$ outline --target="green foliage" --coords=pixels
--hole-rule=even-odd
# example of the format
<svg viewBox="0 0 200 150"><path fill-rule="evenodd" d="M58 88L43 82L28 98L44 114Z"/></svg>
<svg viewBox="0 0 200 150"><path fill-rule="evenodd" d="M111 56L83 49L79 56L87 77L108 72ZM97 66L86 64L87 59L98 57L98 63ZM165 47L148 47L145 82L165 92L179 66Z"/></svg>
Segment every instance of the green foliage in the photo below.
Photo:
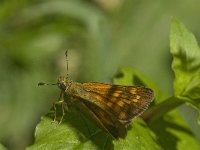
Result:
<svg viewBox="0 0 200 150"><path fill-rule="evenodd" d="M174 18L171 26L170 41L170 49L173 56L172 68L175 74L174 87L174 93L176 97L178 97L183 100L190 103L195 107L200 108L200 77L200 49L196 40L193 34L187 31L183 24L178 21Z"/></svg>
<svg viewBox="0 0 200 150"><path fill-rule="evenodd" d="M37 127L35 133L35 144L26 149L28 150L43 149L109 149L110 145L107 144L109 140L105 133L103 133L92 124L80 116L80 114L72 113L67 113L66 118L65 116L65 121L60 125L59 126L57 122L53 122L51 118L45 117L43 117L41 122L40 123Z"/></svg>
<svg viewBox="0 0 200 150"><path fill-rule="evenodd" d="M4 146L0 144L0 150L7 150Z"/></svg>
<svg viewBox="0 0 200 150"><path fill-rule="evenodd" d="M117 150L122 150L120 149L129 150L133 150L133 149L137 150L142 149L157 150L161 150L162 148L159 144L156 136L146 124L144 121L138 118L139 119L135 119L134 122L132 122L129 128L131 128L131 130L129 130L127 137L124 139L115 140L114 143L114 149Z"/></svg>
<svg viewBox="0 0 200 150"><path fill-rule="evenodd" d="M199 57L198 45L192 34L188 32L182 24L175 19L172 24L171 33L171 55L170 54L168 48L169 21L172 16L178 16L199 38L199 17L200 1L196 0L187 1L187 0L180 1L176 0L162 1L158 0L152 1L120 0L113 1L81 0L1 0L0 5L0 107L0 142L4 146L0 146L0 150L6 148L15 150L24 149L27 145L31 145L28 149L39 148L40 143L53 146L58 149L59 145L51 144L54 140L62 143L61 145L68 141L68 137L64 134L59 135L56 131L69 131L70 138L75 139L80 143L75 145L93 147L99 149L108 148L126 147L131 138L135 139L134 145L141 146L136 142L143 138L140 143L146 147L147 141L151 146L149 147L167 149L170 143L172 149L184 147L189 149L189 145L195 149L196 139L191 132L192 131L200 142L200 128L196 121L196 114L188 110L182 110L181 115L173 109L187 102L199 111L199 75L198 71ZM118 141L114 141L97 127L88 120L88 126L92 128L89 133L87 129L79 127L81 120L75 121L66 115L65 122L56 128L53 128L56 124L50 124L52 117L45 116L39 124L40 117L48 113L53 102L58 98L59 92L56 87L37 87L37 83L41 81L46 82L55 83L58 76L66 74L66 64L64 53L67 48L69 51L69 73L71 78L76 81L83 82L93 81L109 83L116 72L117 68L121 68L118 76L114 79L114 83L130 85L134 84L145 85L152 88L155 92L155 99L150 108L143 115L144 122L138 119L130 125L127 139ZM168 66L172 63L170 57L173 56L173 68L175 73L174 90L172 90L173 77L171 68ZM182 116L188 121L190 125L196 125L196 129L187 125ZM80 117L76 111L68 115ZM52 140L46 139L43 135L52 136ZM35 138L34 142L33 133L36 125ZM138 133L138 139L133 136ZM92 133L94 133L94 137L90 138ZM138 132L133 130L138 127ZM56 133L59 137L55 139ZM173 113L166 113L172 110ZM146 133L142 134L144 130Z"/></svg>
<svg viewBox="0 0 200 150"><path fill-rule="evenodd" d="M128 134L125 139L114 140L111 136L100 129L86 118L78 113L77 110L68 112L65 117L65 121L60 125L54 122L47 116L43 117L40 123L37 125L35 133L35 143L26 150L43 149L117 149L146 149L153 150L157 149L162 150L162 149L177 150L187 150L189 149L198 150L200 146L187 124L180 115L174 108L182 104L184 101L193 104L197 104L196 100L200 99L198 90L199 86L197 78L199 74L198 69L198 60L200 60L199 50L194 38L179 21L173 18L172 22L170 39L171 41L171 51L173 58L172 66L176 77L174 83L175 96L166 98L166 95L161 92L157 86L141 73L130 68L122 68L114 79L114 84L129 85L135 85L133 84L145 85L154 89L155 95L155 101L152 107L147 110L142 116L146 123L142 120L138 118L133 121L128 127Z"/></svg>

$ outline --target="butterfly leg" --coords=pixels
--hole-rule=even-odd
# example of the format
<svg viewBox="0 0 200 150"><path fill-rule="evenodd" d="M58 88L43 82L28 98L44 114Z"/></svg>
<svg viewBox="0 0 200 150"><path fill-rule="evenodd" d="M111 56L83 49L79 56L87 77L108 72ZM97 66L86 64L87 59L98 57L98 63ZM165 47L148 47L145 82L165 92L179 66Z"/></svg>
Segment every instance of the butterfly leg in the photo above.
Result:
<svg viewBox="0 0 200 150"><path fill-rule="evenodd" d="M65 113L64 107L65 103L64 100L64 96L63 92L61 92L59 98L59 100L58 101L53 103L54 114L54 118L53 122L56 122L57 118L57 109L56 105L60 105L61 103L62 114L61 118L58 124L60 124L62 121L64 117Z"/></svg>
<svg viewBox="0 0 200 150"><path fill-rule="evenodd" d="M65 102L64 103L64 98L60 101L61 103L62 115L60 119L59 124L62 123L63 117L64 119L65 112L64 108L65 110L64 106Z"/></svg>

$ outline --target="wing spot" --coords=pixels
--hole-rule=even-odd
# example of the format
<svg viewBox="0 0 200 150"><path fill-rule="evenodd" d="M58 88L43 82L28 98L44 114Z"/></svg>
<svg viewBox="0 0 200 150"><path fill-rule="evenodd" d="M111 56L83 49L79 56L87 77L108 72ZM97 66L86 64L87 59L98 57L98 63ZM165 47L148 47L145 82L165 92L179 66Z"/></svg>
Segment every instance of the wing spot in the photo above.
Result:
<svg viewBox="0 0 200 150"><path fill-rule="evenodd" d="M136 97L137 101L138 100L142 97L138 95Z"/></svg>
<svg viewBox="0 0 200 150"><path fill-rule="evenodd" d="M119 106L123 107L125 103L122 101L118 101L117 103Z"/></svg>
<svg viewBox="0 0 200 150"><path fill-rule="evenodd" d="M137 103L138 101L138 99L132 99L133 102Z"/></svg>
<svg viewBox="0 0 200 150"><path fill-rule="evenodd" d="M121 94L116 92L114 93L113 94L114 97L117 97Z"/></svg>
<svg viewBox="0 0 200 150"><path fill-rule="evenodd" d="M136 94L137 89L133 88L135 89L131 89L130 92L132 94Z"/></svg>

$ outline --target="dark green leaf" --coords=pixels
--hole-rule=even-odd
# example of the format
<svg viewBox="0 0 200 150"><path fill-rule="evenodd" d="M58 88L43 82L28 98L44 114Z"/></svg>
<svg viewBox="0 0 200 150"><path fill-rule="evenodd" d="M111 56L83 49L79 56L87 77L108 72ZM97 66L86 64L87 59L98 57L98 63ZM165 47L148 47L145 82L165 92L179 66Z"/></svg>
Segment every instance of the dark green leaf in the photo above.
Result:
<svg viewBox="0 0 200 150"><path fill-rule="evenodd" d="M167 114L151 123L152 124L149 124L151 129L157 136L157 140L162 147L166 150L199 150L200 148L200 146L194 135L189 128L185 121L179 113L178 111L174 110Z"/></svg>
<svg viewBox="0 0 200 150"><path fill-rule="evenodd" d="M143 149L154 150L160 150L164 149L160 146L159 146L156 135L153 133L145 123L145 122L138 118L139 119L134 120L129 127L129 131L127 136L125 139L115 140L114 142L114 146L115 150L123 150L121 149L128 150L139 150Z"/></svg>

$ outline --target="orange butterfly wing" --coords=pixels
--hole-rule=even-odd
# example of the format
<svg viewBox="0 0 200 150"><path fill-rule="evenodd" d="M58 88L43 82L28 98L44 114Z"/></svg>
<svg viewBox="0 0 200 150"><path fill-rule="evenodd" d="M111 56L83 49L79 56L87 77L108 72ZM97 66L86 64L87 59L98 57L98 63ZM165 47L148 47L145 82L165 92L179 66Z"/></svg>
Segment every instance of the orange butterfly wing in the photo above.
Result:
<svg viewBox="0 0 200 150"><path fill-rule="evenodd" d="M140 115L149 105L153 98L153 92L151 89L143 87L135 86L123 86L106 84L96 83L83 83L84 90L88 92L89 92L90 98L90 99L94 99L94 103L101 108L107 112L112 114L113 115L121 122L125 124L130 122L133 118Z"/></svg>

